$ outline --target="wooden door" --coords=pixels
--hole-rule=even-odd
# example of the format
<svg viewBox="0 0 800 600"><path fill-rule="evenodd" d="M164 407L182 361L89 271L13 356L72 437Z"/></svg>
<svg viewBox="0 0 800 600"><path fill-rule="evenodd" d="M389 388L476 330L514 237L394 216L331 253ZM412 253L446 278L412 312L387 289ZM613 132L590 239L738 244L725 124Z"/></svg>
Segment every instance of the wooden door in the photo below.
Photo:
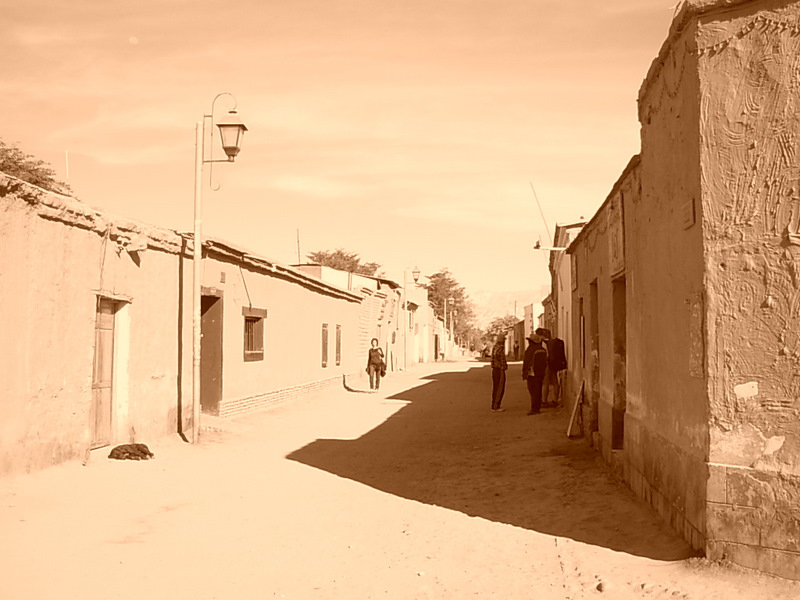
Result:
<svg viewBox="0 0 800 600"><path fill-rule="evenodd" d="M200 390L202 412L213 415L219 415L219 408L222 396L223 354L223 339L222 334L223 312L222 313L223 303L220 297L203 295L201 303L201 392Z"/></svg>
<svg viewBox="0 0 800 600"><path fill-rule="evenodd" d="M115 314L117 306L115 302L107 299L98 298L96 317L91 416L91 449L110 445L112 437L111 433L113 386L114 330Z"/></svg>

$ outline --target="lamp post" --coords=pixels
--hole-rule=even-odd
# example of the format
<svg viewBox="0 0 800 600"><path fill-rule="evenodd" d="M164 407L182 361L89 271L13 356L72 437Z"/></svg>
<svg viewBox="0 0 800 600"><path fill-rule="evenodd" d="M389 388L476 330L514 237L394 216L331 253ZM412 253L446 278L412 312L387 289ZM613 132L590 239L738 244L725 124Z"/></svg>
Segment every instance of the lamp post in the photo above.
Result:
<svg viewBox="0 0 800 600"><path fill-rule="evenodd" d="M408 270L404 270L403 299L403 307L405 312L404 316L405 320L404 327L403 343L404 347L404 368L408 370L408 347L408 333L411 324L409 316L410 312L408 306L407 283ZM420 271L418 267L414 267L412 274L415 286L416 286L420 276Z"/></svg>
<svg viewBox="0 0 800 600"><path fill-rule="evenodd" d="M202 119L196 123L195 150L194 214L193 281L193 365L192 388L192 443L199 442L199 425L201 409L201 342L202 338L201 321L202 253L202 208L203 168L205 164L220 162L233 163L240 150L242 137L247 128L237 116L235 99L230 93L221 93L216 96L212 102L210 114L204 114ZM225 95L233 100L234 107L218 122L214 122L214 111L217 100ZM227 159L213 159L214 123L219 129L222 147ZM207 159L205 149L206 123L210 124L210 139L212 143Z"/></svg>
<svg viewBox="0 0 800 600"><path fill-rule="evenodd" d="M447 340L448 336L447 334L448 330L447 325L447 306L448 300L446 297L444 300L444 349L444 356L446 360L447 354Z"/></svg>
<svg viewBox="0 0 800 600"><path fill-rule="evenodd" d="M449 332L447 316L447 308L448 302L454 302L454 298L445 298L444 303L444 317L445 339L444 341L445 345L444 349L445 351L445 357L446 359L448 354L449 336ZM452 315L451 320L452 322Z"/></svg>

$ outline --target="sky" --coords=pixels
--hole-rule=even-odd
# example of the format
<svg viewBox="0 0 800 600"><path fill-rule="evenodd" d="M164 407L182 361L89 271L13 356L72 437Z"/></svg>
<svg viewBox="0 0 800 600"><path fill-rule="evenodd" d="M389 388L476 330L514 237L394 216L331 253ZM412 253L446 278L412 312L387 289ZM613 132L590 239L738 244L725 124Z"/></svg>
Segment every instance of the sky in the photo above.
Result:
<svg viewBox="0 0 800 600"><path fill-rule="evenodd" d="M230 92L248 129L235 164L215 164L203 192L203 234L225 240L286 265L298 263L298 232L302 260L307 252L343 248L384 266L385 275L402 280L403 270L417 267L426 275L447 267L469 294L530 290L534 297L548 281L547 253L532 249L539 238L546 246L555 224L591 218L640 144L636 100L640 85L666 37L677 0L237 0L211 2L204 0L27 0L5 8L0 37L1 138L50 163L80 200L98 209L178 231L193 230L194 129L219 93ZM234 106L224 95L215 104L215 119Z"/></svg>

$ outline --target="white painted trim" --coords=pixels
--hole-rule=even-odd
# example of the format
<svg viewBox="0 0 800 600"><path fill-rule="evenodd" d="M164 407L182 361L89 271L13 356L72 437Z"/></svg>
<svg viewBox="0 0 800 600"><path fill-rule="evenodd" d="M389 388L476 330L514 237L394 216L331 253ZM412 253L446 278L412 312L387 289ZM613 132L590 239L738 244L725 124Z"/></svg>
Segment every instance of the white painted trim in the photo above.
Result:
<svg viewBox="0 0 800 600"><path fill-rule="evenodd" d="M112 378L112 445L134 441L131 427L129 389L130 382L129 373L130 341L130 304L126 302L121 302L115 314Z"/></svg>

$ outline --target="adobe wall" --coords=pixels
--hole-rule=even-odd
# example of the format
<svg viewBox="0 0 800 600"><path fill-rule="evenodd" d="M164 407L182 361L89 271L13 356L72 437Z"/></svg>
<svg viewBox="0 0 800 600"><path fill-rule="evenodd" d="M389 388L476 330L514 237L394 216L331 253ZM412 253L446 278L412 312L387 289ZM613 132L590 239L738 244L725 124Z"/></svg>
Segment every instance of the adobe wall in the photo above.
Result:
<svg viewBox="0 0 800 600"><path fill-rule="evenodd" d="M575 392L564 403L571 413L582 387L584 391L579 411L584 436L588 442L603 453L606 459L610 459L610 408L613 396L613 357L606 347L613 335L611 317L611 288L608 264L608 205L604 204L585 228L571 248L575 268L573 272L573 351L568 358L570 384L567 388Z"/></svg>
<svg viewBox="0 0 800 600"><path fill-rule="evenodd" d="M9 177L0 176L0 325L4 342L0 345L0 361L3 371L0 383L0 475L26 472L75 458L84 458L89 446L97 295L120 299L117 330L124 332L130 352L114 367L126 381L125 392L113 398L112 438L117 442L147 439L176 430L177 335L177 272L174 252L180 249L179 237L161 232L149 239L151 247L135 256L127 251L142 231L137 226L123 220L111 221L72 199L48 193ZM137 327L127 326L135 320Z"/></svg>
<svg viewBox="0 0 800 600"><path fill-rule="evenodd" d="M191 431L192 399L192 274L191 247L177 233L102 214L74 199L52 194L0 173L0 315L0 370L0 476L35 470L72 459L85 457L91 444L92 394L97 297L116 301L111 432L111 445L136 441L150 442L171 433ZM330 385L342 385L342 375L362 372L365 361L360 320L361 298L295 271L246 254L213 250L204 260L204 288L214 288L223 296L223 412L229 416L257 409ZM244 362L244 306L268 310L264 331L264 361ZM322 367L321 324L328 323L328 362ZM336 364L336 324L342 328L341 364ZM377 304L368 318L378 318L383 311Z"/></svg>
<svg viewBox="0 0 800 600"><path fill-rule="evenodd" d="M342 375L358 373L360 364L366 363L366 356L359 356L359 300L348 300L310 291L296 283L221 259L212 252L204 259L203 286L217 290L223 302L223 366L222 397L219 408L220 416L229 417L264 408L295 396L290 392L294 387L299 392L318 388L326 383L342 385ZM263 359L250 362L244 360L244 323L243 308L265 309ZM322 359L322 324L328 324L327 360L324 367ZM336 363L336 325L341 326L342 344L340 365ZM187 271L186 288L187 296L191 295L191 273ZM191 270L191 262L187 260L187 269ZM191 344L187 356L191 360Z"/></svg>
<svg viewBox="0 0 800 600"><path fill-rule="evenodd" d="M701 98L700 128L704 227L706 246L709 396L710 402L710 477L708 485L708 557L726 557L745 566L800 580L800 355L800 121L800 3L783 1L737 2L733 8L698 15L697 48Z"/></svg>
<svg viewBox="0 0 800 600"><path fill-rule="evenodd" d="M707 430L708 416L705 363L704 307L705 303L701 199L701 180L698 121L700 95L696 56L692 51L697 28L690 22L684 28L672 31L670 40L652 66L639 94L639 118L641 126L641 196L633 201L625 216L628 269L628 380L625 425L626 477L635 493L650 503L660 515L697 550L704 546L708 440Z"/></svg>
<svg viewBox="0 0 800 600"><path fill-rule="evenodd" d="M615 402L619 385L624 383L614 350L615 341L614 320L614 284L627 276L627 270L623 232L623 216L639 189L639 157L633 157L607 199L571 245L567 257L572 271L571 350L569 355L568 388L571 393L564 402L571 411L583 385L584 395L580 410L584 437L602 454L605 461L622 469L622 456L613 449Z"/></svg>

